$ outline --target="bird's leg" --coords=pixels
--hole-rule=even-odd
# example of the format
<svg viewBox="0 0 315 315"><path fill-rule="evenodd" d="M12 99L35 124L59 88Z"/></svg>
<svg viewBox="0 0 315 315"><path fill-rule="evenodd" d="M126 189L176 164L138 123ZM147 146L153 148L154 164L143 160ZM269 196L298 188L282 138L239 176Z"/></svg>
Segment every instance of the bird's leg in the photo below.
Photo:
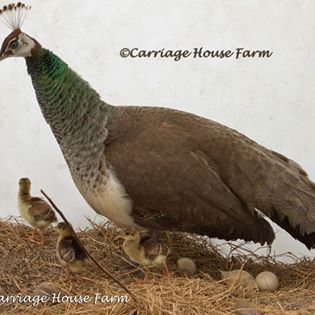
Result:
<svg viewBox="0 0 315 315"><path fill-rule="evenodd" d="M170 276L170 273L168 267L167 261L165 259L165 263L164 261L163 265L165 273L169 279Z"/></svg>
<svg viewBox="0 0 315 315"><path fill-rule="evenodd" d="M144 277L143 279L139 279L135 280L136 283L141 284L145 283L147 280L149 272L149 269L148 268L144 268Z"/></svg>
<svg viewBox="0 0 315 315"><path fill-rule="evenodd" d="M31 241L35 241L35 239L36 229L33 229L31 237L28 239Z"/></svg>
<svg viewBox="0 0 315 315"><path fill-rule="evenodd" d="M165 273L169 279L170 276L170 273L168 268L167 259L171 252L170 248L167 247L167 251L165 260L163 264L164 269Z"/></svg>
<svg viewBox="0 0 315 315"><path fill-rule="evenodd" d="M149 270L148 268L145 268L145 275L143 281L144 282L146 282L148 278Z"/></svg>
<svg viewBox="0 0 315 315"><path fill-rule="evenodd" d="M34 242L35 242L35 239L36 229L33 229L33 231L31 237L30 236L29 241Z"/></svg>
<svg viewBox="0 0 315 315"><path fill-rule="evenodd" d="M40 229L38 231L40 235L41 239L39 243L39 244L41 248L44 244L44 237L45 239L44 231Z"/></svg>
<svg viewBox="0 0 315 315"><path fill-rule="evenodd" d="M35 238L36 229L33 229L33 232L31 237L26 239L27 240L32 242L35 243L41 247L44 245L44 232L40 229L38 229L38 232L40 236L40 241L37 241Z"/></svg>
<svg viewBox="0 0 315 315"><path fill-rule="evenodd" d="M31 236L24 238L22 238L23 240L33 242L37 242L35 239L36 229L33 229L32 234Z"/></svg>

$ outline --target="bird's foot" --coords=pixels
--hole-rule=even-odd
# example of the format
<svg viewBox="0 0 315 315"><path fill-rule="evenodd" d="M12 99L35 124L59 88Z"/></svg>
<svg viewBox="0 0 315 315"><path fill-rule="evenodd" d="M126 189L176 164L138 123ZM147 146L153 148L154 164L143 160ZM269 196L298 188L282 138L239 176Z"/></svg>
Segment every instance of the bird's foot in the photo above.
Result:
<svg viewBox="0 0 315 315"><path fill-rule="evenodd" d="M169 279L171 274L169 270L167 262L166 262L163 264L166 277Z"/></svg>
<svg viewBox="0 0 315 315"><path fill-rule="evenodd" d="M142 279L136 279L134 282L137 284L142 284L146 283L148 278L149 270L146 268L144 272L144 278Z"/></svg>
<svg viewBox="0 0 315 315"><path fill-rule="evenodd" d="M34 229L31 236L23 238L20 238L23 240L27 242L31 242L41 246L43 245L43 241L42 237L40 241L39 241L35 239L36 230Z"/></svg>
<svg viewBox="0 0 315 315"><path fill-rule="evenodd" d="M39 247L43 247L44 243L44 241L42 240L37 240L30 237L26 238L22 238L24 241L33 243L39 246Z"/></svg>

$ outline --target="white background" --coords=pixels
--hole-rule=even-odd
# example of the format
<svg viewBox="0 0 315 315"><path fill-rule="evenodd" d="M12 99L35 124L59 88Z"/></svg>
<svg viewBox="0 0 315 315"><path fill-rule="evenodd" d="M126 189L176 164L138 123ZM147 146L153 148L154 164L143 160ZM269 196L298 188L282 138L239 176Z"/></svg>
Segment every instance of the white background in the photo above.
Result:
<svg viewBox="0 0 315 315"><path fill-rule="evenodd" d="M106 101L112 104L166 106L191 112L213 119L236 129L262 144L294 159L307 170L311 178L315 179L315 146L313 141L315 112L314 95L315 76L314 72L315 60L315 2L311 0L296 1L240 0L236 1L212 0L150 1L146 0L94 1L71 0L45 1L35 0L29 2L33 7L25 22L23 30L63 58L99 92ZM17 182L20 177L27 176L33 180L33 193L38 196L40 187L48 192L76 225L86 226L84 215L94 218L94 214L76 190L57 144L39 109L30 80L27 74L24 59L9 59L0 63L0 208L2 217L18 213L16 202ZM270 59L245 59L239 60L189 59L175 62L171 59L124 59L118 54L123 47L150 49L191 49L201 46L209 50L244 48L253 50L268 49L275 52ZM288 251L298 254L311 254L303 246L276 227L278 237L273 248L277 253ZM1 24L0 37L4 38L10 32ZM0 0L1 7L7 2Z"/></svg>

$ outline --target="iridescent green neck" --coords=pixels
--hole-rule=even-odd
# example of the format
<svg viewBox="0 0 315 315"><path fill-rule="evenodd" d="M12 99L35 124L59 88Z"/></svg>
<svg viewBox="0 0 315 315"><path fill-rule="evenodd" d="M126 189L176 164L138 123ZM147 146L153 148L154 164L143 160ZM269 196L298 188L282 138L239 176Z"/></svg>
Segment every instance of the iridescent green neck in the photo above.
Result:
<svg viewBox="0 0 315 315"><path fill-rule="evenodd" d="M96 165L104 152L104 145L107 135L107 131L106 124L111 114L116 108L102 101L96 91L64 62L50 51L41 48L33 53L32 57L26 58L27 67L33 83L37 98L44 116L51 128L63 152L65 158L71 170L78 169L79 165L83 165L87 159L91 165L91 163Z"/></svg>
<svg viewBox="0 0 315 315"><path fill-rule="evenodd" d="M26 58L28 73L30 74L37 97L42 110L48 123L51 124L50 117L58 114L64 115L78 110L85 111L90 107L99 106L101 107L102 112L106 113L111 111L114 107L101 100L99 94L85 81L76 73L61 59L49 50L41 48L34 53L32 57Z"/></svg>

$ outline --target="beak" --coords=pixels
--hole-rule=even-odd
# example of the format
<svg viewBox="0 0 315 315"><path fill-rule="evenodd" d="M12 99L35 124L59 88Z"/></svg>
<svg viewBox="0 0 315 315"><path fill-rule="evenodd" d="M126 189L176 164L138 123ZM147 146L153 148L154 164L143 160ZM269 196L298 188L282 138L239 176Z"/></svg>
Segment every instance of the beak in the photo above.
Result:
<svg viewBox="0 0 315 315"><path fill-rule="evenodd" d="M8 58L9 57L6 53L5 55L5 51L2 51L0 48L0 61L1 61Z"/></svg>

